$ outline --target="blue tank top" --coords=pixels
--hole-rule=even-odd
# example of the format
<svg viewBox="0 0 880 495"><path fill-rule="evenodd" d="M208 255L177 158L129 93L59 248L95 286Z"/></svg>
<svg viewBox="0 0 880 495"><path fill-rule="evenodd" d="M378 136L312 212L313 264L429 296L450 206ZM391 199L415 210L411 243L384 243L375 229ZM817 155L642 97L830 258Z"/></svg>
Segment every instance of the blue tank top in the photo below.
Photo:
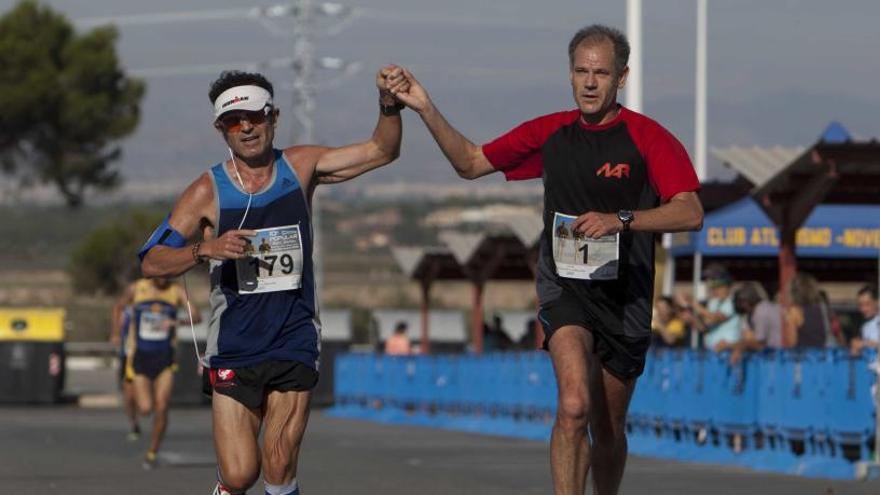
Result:
<svg viewBox="0 0 880 495"><path fill-rule="evenodd" d="M253 195L250 207L245 216L248 198L235 177L229 175L223 162L210 168L218 210L215 236L219 237L227 231L237 229L244 218L242 228L255 230L297 225L299 234L296 243L302 251L301 281L297 289L252 293L239 286L240 275L235 261L211 261L210 269L211 289L211 314L205 358L207 366L213 368L233 368L253 366L266 361L299 361L317 369L320 327L315 290L312 260L312 236L309 204L304 190L293 169L280 150L274 150L275 156L273 175L268 185Z"/></svg>
<svg viewBox="0 0 880 495"><path fill-rule="evenodd" d="M152 353L159 352L164 352L171 349L177 315L177 306L168 303L160 300L153 300L134 304L132 312L132 324L136 330L133 334L135 338L135 351L140 352Z"/></svg>

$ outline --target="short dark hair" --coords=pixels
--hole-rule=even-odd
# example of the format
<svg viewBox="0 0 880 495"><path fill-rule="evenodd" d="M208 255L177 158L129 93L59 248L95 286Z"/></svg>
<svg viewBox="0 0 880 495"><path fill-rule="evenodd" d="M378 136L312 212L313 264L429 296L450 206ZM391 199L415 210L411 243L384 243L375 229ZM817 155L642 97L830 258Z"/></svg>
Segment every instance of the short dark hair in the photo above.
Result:
<svg viewBox="0 0 880 495"><path fill-rule="evenodd" d="M573 37L570 42L568 49L570 66L573 66L574 56L575 50L583 43L596 43L604 41L610 41L613 45L615 61L615 70L617 75L621 74L627 65L630 52L630 46L626 37L620 30L608 26L597 24L593 24L580 29Z"/></svg>
<svg viewBox="0 0 880 495"><path fill-rule="evenodd" d="M234 70L230 71L223 71L220 75L211 85L209 95L212 106L219 95L225 91L236 86L251 85L255 85L266 89L274 99L274 92L273 85L261 74Z"/></svg>
<svg viewBox="0 0 880 495"><path fill-rule="evenodd" d="M721 263L709 263L704 269L702 273L703 278L708 281L713 281L718 283L718 285L732 285L733 279L727 269Z"/></svg>
<svg viewBox="0 0 880 495"><path fill-rule="evenodd" d="M764 291L757 282L745 282L734 294L734 303L744 302L752 306L756 305L765 299Z"/></svg>
<svg viewBox="0 0 880 495"><path fill-rule="evenodd" d="M857 294L858 296L862 296L864 294L868 294L873 299L877 300L877 287L873 284L867 284L860 288Z"/></svg>

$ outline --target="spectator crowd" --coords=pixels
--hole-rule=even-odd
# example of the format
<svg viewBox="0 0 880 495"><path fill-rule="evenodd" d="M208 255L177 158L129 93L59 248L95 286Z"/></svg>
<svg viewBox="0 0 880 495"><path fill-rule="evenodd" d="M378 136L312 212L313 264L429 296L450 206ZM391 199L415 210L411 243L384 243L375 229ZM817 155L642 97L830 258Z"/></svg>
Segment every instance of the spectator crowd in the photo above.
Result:
<svg viewBox="0 0 880 495"><path fill-rule="evenodd" d="M722 264L714 263L707 266L702 273L707 293L705 299L699 299L682 290L673 296L661 296L654 302L652 324L652 347L696 347L715 352L730 352L732 362L738 361L745 352L773 349L846 347L856 356L866 348L880 348L880 317L878 313L877 287L871 284L864 285L853 294L853 304L843 304L836 308L857 308L858 315L840 314L832 306L828 295L812 275L799 272L782 292L769 293L762 284L752 281L736 281ZM526 323L525 333L513 341L500 316L496 313L490 321L484 322L484 352L538 349L537 320L531 319ZM385 354L402 355L421 353L420 343L411 342L406 321L398 321L390 335L379 346ZM783 294L788 304L781 304Z"/></svg>
<svg viewBox="0 0 880 495"><path fill-rule="evenodd" d="M664 347L684 347L696 342L698 347L716 352L731 351L732 360L738 360L743 352L770 349L848 347L854 355L866 348L876 348L880 339L880 319L878 315L877 287L866 284L853 295L862 319L861 327L855 331L846 332L841 318L832 307L827 293L821 289L814 276L804 273L798 273L784 289L788 305L780 304L782 293L769 295L762 285L756 282L736 283L723 265L711 263L702 273L709 296L704 300L697 300L690 293L680 292L673 297L664 296L655 301L652 325L653 345Z"/></svg>

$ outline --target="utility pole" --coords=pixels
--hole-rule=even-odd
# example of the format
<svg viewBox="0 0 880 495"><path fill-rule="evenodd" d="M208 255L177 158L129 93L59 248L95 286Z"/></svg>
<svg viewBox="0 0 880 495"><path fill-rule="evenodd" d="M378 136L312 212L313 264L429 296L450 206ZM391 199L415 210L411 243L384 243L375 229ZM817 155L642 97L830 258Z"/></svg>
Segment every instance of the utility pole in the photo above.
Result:
<svg viewBox="0 0 880 495"><path fill-rule="evenodd" d="M627 80L626 99L626 107L637 112L643 112L643 59L642 54L643 50L642 35L642 0L626 0L626 33L630 43L631 52L628 65L630 69ZM672 241L672 235L666 232L662 237L661 245L663 249L664 259L661 293L668 296L672 294L675 281L675 260L671 253Z"/></svg>
<svg viewBox="0 0 880 495"><path fill-rule="evenodd" d="M642 71L642 4L641 0L627 0L626 6L627 28L627 36L629 40L631 51L628 65L630 69L627 80L626 105L629 109L638 112L642 112L642 82L643 78Z"/></svg>
<svg viewBox="0 0 880 495"><path fill-rule="evenodd" d="M707 0L697 0L696 76L695 125L695 159L698 178L703 183L707 178L707 160L706 151L707 135L706 131L707 125L707 114L706 110L707 104Z"/></svg>
<svg viewBox="0 0 880 495"><path fill-rule="evenodd" d="M312 26L314 13L312 0L300 0L293 16L293 68L294 72L292 90L293 89L291 139L291 143L313 144L314 136L314 126L313 117L315 108L314 93L314 52Z"/></svg>
<svg viewBox="0 0 880 495"><path fill-rule="evenodd" d="M314 144L314 125L315 97L314 74L316 66L312 31L317 7L312 0L299 0L293 13L294 56L293 61L294 78L292 88L293 96L292 100L291 144ZM312 255L316 297L319 301L323 287L323 263L320 204L317 192L311 197ZM329 17L344 17L350 14L350 9L334 3L324 2L317 5L320 13ZM346 67L337 59L323 58L319 60L321 68L341 69Z"/></svg>
<svg viewBox="0 0 880 495"><path fill-rule="evenodd" d="M311 0L300 0L293 19L294 42L293 47L294 57L293 61L294 77L292 88L291 127L290 144L314 144L314 115L315 105L313 80L314 64L312 24L313 20L313 4ZM323 260L321 236L321 217L317 189L313 187L311 200L312 254L315 300L320 302L323 285Z"/></svg>
<svg viewBox="0 0 880 495"><path fill-rule="evenodd" d="M704 182L707 178L707 168L706 145L707 138L706 127L707 73L707 0L697 0L696 18L696 59L695 82L695 132L694 155L696 172L699 181ZM703 259L700 251L694 254L692 281L694 289L693 298L701 297L702 288L701 281L701 275ZM698 337L696 333L692 333L691 344L692 348L696 348L698 344Z"/></svg>

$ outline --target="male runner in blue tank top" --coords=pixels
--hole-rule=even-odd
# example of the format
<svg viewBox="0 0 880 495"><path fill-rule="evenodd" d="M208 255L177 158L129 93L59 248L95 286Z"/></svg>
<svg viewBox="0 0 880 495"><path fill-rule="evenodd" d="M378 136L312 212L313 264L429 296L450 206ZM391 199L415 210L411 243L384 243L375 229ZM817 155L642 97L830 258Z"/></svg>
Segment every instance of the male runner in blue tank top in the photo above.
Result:
<svg viewBox="0 0 880 495"><path fill-rule="evenodd" d="M400 152L402 106L390 95L390 89L407 89L400 69L391 65L379 70L375 80L380 90L380 117L370 140L337 148L301 144L281 150L272 147L279 112L272 103L273 87L262 75L238 72L224 72L212 85L209 95L214 108L214 125L229 148L230 159L215 166L192 183L180 197L168 219L154 233L141 252L143 273L148 277L177 276L206 260L210 262L211 314L205 359L207 390L213 391L213 430L219 477L214 494L243 494L263 474L267 495L298 495L297 460L308 417L310 390L317 384L320 335L320 323L312 262L311 197L317 185L345 181L395 160ZM263 443L259 444L261 424L264 428Z"/></svg>
<svg viewBox="0 0 880 495"><path fill-rule="evenodd" d="M577 108L536 118L485 145L478 147L452 127L438 111L423 87L404 69L410 89L393 89L397 98L418 113L459 175L470 180L501 170L508 180L544 179L544 231L541 239L537 279L540 313L558 383L558 411L551 438L551 468L555 494L583 495L588 472L592 467L595 494L617 494L626 459L625 416L637 377L642 373L649 343L654 269L654 233L700 229L703 211L696 193L700 186L684 148L672 134L651 119L618 105L615 97L626 81L629 46L625 36L616 29L595 25L576 32L569 45L569 76Z"/></svg>

